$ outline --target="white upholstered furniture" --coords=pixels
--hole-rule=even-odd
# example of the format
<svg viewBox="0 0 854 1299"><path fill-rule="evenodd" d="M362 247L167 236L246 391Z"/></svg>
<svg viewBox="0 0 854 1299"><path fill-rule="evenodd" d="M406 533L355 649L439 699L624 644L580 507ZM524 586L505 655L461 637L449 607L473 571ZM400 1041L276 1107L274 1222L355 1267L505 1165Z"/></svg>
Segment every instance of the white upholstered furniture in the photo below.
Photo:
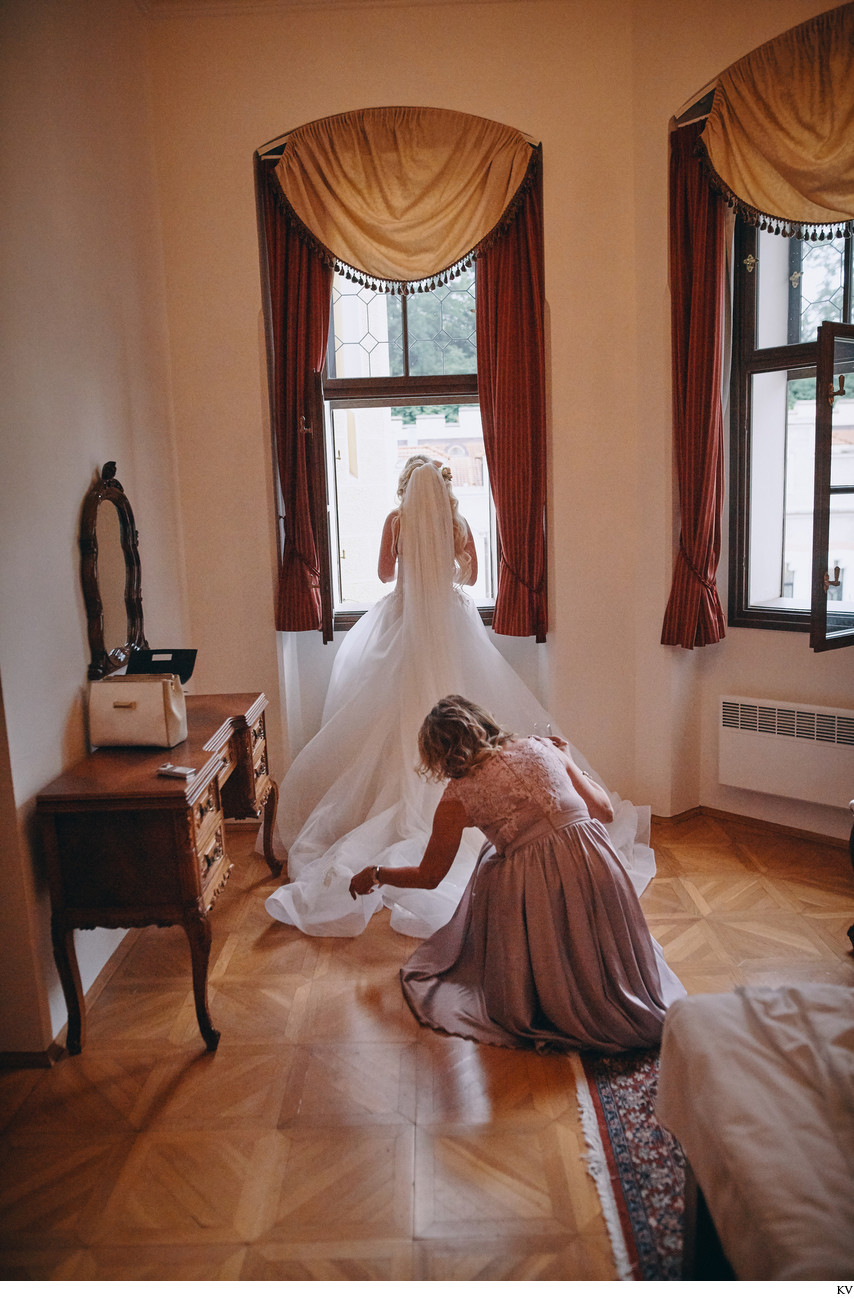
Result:
<svg viewBox="0 0 854 1299"><path fill-rule="evenodd" d="M727 1258L738 1280L852 1280L854 1265L854 989L815 983L776 989L744 988L732 993L689 997L674 1004L668 1013L663 1036L657 1106L658 1118L681 1142Z"/></svg>

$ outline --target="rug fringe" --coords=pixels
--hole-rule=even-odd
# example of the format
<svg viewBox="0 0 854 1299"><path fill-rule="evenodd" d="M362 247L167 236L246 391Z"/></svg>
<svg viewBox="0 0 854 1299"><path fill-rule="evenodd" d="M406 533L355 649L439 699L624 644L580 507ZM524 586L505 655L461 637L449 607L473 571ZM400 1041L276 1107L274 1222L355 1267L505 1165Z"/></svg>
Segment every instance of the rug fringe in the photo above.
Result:
<svg viewBox="0 0 854 1299"><path fill-rule="evenodd" d="M589 1086L580 1057L574 1054L572 1061L580 1117L587 1148L586 1161L587 1169L596 1187L612 1248L619 1280L633 1280L633 1274L608 1167L607 1160Z"/></svg>

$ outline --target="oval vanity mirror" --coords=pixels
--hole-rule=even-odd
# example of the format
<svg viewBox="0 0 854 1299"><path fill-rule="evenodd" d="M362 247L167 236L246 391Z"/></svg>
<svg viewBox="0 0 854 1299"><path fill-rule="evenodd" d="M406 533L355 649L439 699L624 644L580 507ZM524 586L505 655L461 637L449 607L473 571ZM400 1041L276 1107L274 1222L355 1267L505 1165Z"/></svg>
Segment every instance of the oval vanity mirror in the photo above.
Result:
<svg viewBox="0 0 854 1299"><path fill-rule="evenodd" d="M116 462L107 462L85 496L82 509L80 531L81 575L91 657L88 674L90 680L99 679L125 666L131 650L148 648L144 636L141 591L141 573L137 534L132 510L121 484L115 477Z"/></svg>

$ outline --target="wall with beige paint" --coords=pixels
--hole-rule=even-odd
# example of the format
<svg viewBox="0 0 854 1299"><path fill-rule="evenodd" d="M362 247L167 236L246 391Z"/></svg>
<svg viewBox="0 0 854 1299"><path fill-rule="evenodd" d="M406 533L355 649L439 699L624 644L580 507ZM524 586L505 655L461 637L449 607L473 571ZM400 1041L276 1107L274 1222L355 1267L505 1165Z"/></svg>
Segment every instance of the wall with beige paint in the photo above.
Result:
<svg viewBox="0 0 854 1299"><path fill-rule="evenodd" d="M735 794L710 780L708 705L715 692L756 673L752 634L731 634L721 647L691 653L659 645L677 534L672 472L666 186L668 121L682 104L739 55L827 6L814 0L653 0L491 0L487 3L274 2L241 8L224 0L151 0L150 55L173 347L178 438L193 618L219 686L238 677L273 682L273 640L264 633L247 647L241 619L269 603L275 564L269 512L269 454L258 350L258 275L250 160L254 148L299 123L359 106L398 103L439 105L495 118L530 132L544 144L550 419L549 481L551 629L547 647L501 643L567 732L621 792L667 816L701 802L842 834L842 815ZM762 694L850 702L850 650L817 658L801 638L779 634L762 653ZM285 705L295 749L314 731L334 650L307 633L290 638ZM217 611L228 600L241 615L222 629ZM228 500L235 490L243 507L239 538Z"/></svg>
<svg viewBox="0 0 854 1299"><path fill-rule="evenodd" d="M4 343L0 384L3 436L0 482L0 669L6 724L0 737L0 795L3 814L3 906L0 910L0 1051L41 1051L63 1025L66 1016L50 949L48 901L39 848L34 842L32 815L37 790L85 752L84 693L89 654L79 576L78 526L81 503L93 475L107 459L114 459L139 524L146 626L151 643L189 642L169 387L169 365L158 213L154 193L141 15L132 3L106 5L100 0L17 0L2 6L2 227ZM90 984L119 940L120 934L100 929L76 935L84 987Z"/></svg>
<svg viewBox="0 0 854 1299"><path fill-rule="evenodd" d="M658 644L675 543L671 453L666 217L667 133L669 117L724 66L763 41L826 7L811 0L566 0L456 0L452 3L252 0L12 0L3 7L4 305L10 322L0 395L4 415L0 664L8 732L0 790L19 818L3 868L15 886L0 935L0 987L22 989L26 1013L0 1018L0 1050L40 1049L63 1018L49 947L44 884L28 838L37 789L83 751L82 691L87 655L75 535L81 497L96 466L114 457L140 522L148 638L198 645L197 690L265 689L272 702L274 764L284 767L288 717L297 743L315 725L334 646L322 651L315 635L291 638L286 652L302 688L285 695L279 641L271 626L275 552L251 159L255 147L300 122L367 104L414 103L456 108L516 125L544 142L550 420L549 478L551 631L546 649L515 642L502 646L574 739L620 791L666 816L701 803L842 835L844 816L729 791L716 785L713 706L721 689L842 705L851 701L851 651L812 656L802 636L732 631L720 646L690 653ZM116 936L97 932L78 936L87 981L97 974Z"/></svg>
<svg viewBox="0 0 854 1299"><path fill-rule="evenodd" d="M675 3L638 3L633 35L635 174L635 274L638 287L636 325L644 399L643 411L638 411L642 497L648 504L641 517L638 546L647 556L669 555L678 540L678 527L668 518L668 503L659 490L665 456L669 460L669 328L666 259L666 139L660 138L663 117L676 112L724 68L766 40L833 6L800 0L777 0L745 6L738 0L716 0L712 6L679 0ZM660 742L665 744L669 763L658 790L647 791L655 809L675 811L698 804L842 838L850 832L848 811L747 793L717 783L717 743L719 696L726 693L851 708L854 704L854 650L815 655L809 648L807 635L730 629L721 644L690 652L657 645L669 574L669 562L655 570L656 588L649 605L639 615L637 638L637 723L638 773L644 770L647 735L657 736L652 770L661 770ZM723 557L718 578L722 601L726 609L726 518Z"/></svg>

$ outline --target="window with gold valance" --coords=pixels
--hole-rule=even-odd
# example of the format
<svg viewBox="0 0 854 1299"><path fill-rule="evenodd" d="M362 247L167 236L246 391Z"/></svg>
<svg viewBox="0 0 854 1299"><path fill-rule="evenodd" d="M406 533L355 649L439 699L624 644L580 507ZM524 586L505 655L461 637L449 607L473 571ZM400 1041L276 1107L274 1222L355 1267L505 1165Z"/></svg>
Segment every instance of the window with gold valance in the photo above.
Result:
<svg viewBox="0 0 854 1299"><path fill-rule="evenodd" d="M476 260L478 389L499 540L499 570L493 624L496 631L545 639L547 625L545 555L545 414L541 149L513 128L471 115L430 108L391 107L360 110L307 124L256 153L255 163L272 427L283 517L276 622L280 630L332 629L322 445L322 394L319 387L327 343L332 275L335 270L379 292L410 295L444 282Z"/></svg>
<svg viewBox="0 0 854 1299"><path fill-rule="evenodd" d="M854 371L851 246L854 229L854 4L848 3L792 29L744 57L716 78L706 111L689 110L673 125L670 156L670 257L674 425L681 522L680 540L661 643L691 648L720 641L727 627L716 586L724 492L723 371L728 371L729 331L732 324L730 519L730 621L739 625L810 631L814 649L854 644L854 610L824 585L829 545L842 508L851 510L854 528L854 482L838 478L844 458L837 454L841 405L823 399L831 367L841 375ZM812 606L802 613L791 608L785 559L763 561L779 591L750 608L750 574L771 531L794 530L793 480L805 473L803 456L786 458L793 425L785 403L794 379L812 375L816 384L815 435L811 450ZM782 319L783 338L763 336L756 318L760 280L766 301L792 313L786 281L797 286L803 275L805 249L826 246L839 266L839 290L820 330L786 341L786 317ZM729 265L733 225L726 208L736 213L735 300L730 318ZM784 239L792 244L792 264L787 263ZM769 247L779 240L782 257Z"/></svg>
<svg viewBox="0 0 854 1299"><path fill-rule="evenodd" d="M710 110L700 136L700 154L715 187L747 222L797 237L822 238L851 231L854 208L854 5L848 3L789 30L738 61L718 77Z"/></svg>

